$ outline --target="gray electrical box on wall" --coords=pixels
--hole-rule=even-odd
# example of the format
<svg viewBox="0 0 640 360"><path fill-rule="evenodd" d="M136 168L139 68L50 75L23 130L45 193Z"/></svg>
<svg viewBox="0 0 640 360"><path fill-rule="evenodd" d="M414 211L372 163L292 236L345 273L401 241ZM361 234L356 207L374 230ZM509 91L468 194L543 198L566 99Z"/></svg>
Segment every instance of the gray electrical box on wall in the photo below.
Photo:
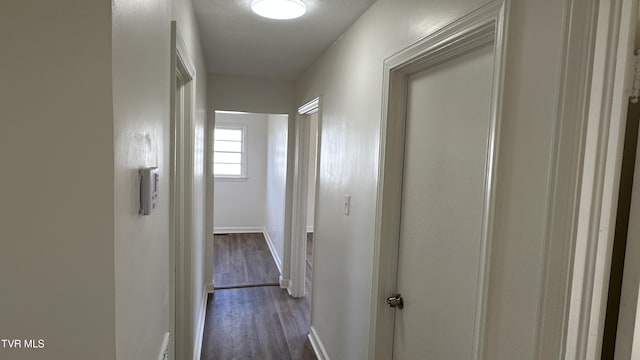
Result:
<svg viewBox="0 0 640 360"><path fill-rule="evenodd" d="M140 177L140 207L139 214L144 215L150 215L157 205L157 196L159 171L157 167L151 167L147 168L139 169Z"/></svg>

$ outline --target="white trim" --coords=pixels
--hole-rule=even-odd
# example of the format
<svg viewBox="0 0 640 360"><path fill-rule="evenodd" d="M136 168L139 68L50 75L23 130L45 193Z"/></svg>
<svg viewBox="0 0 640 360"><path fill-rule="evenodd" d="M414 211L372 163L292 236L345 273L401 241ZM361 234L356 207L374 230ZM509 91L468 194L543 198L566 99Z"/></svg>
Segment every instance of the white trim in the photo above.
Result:
<svg viewBox="0 0 640 360"><path fill-rule="evenodd" d="M169 346L170 336L170 332L166 332L164 336L160 351L158 355L158 360L169 360L170 358L170 351Z"/></svg>
<svg viewBox="0 0 640 360"><path fill-rule="evenodd" d="M321 120L320 105L320 98L318 97L299 107L299 114L295 122L295 151L293 181L292 214L290 250L290 285L288 289L291 296L297 298L305 296L306 270L306 250L307 243L306 239L307 217L308 183L309 152L310 132L309 115L318 112L318 132L320 133ZM317 157L320 153L320 136L318 136ZM318 191L316 185L316 205ZM316 161L317 165L321 161ZM316 168L316 177L318 172Z"/></svg>
<svg viewBox="0 0 640 360"><path fill-rule="evenodd" d="M207 294L211 294L214 293L215 288L215 284L213 282L205 284L205 291Z"/></svg>
<svg viewBox="0 0 640 360"><path fill-rule="evenodd" d="M565 359L595 360L600 359L606 311L612 251L614 239L623 146L628 96L632 79L632 61L634 28L629 27L629 23L634 23L637 15L637 0L624 0L617 2L601 2L598 22L590 108L586 130L585 146L583 154L582 183L575 241L574 263L572 276L567 338L567 350Z"/></svg>
<svg viewBox="0 0 640 360"><path fill-rule="evenodd" d="M620 32L623 15L632 20L638 12L629 9L631 2L637 8L637 0L603 1L567 1L563 38L563 63L559 93L560 97L556 125L551 173L542 290L540 301L536 359L594 360L600 358L613 238L616 214L620 164L623 139L626 103L626 74L625 55L621 53L621 44L629 40L629 34Z"/></svg>
<svg viewBox="0 0 640 360"><path fill-rule="evenodd" d="M402 186L405 121L408 76L431 66L467 53L467 52L490 44L494 45L494 62L490 125L487 153L487 163L485 172L484 199L476 313L474 328L473 359L483 359L484 331L486 314L495 192L495 173L497 166L501 112L505 48L505 25L507 14L507 2L493 1L444 27L384 61L383 108L380 135L378 190L376 205L376 229L374 241L374 267L369 359L388 359L392 357L395 312L383 301L390 295L396 293L396 286Z"/></svg>
<svg viewBox="0 0 640 360"><path fill-rule="evenodd" d="M214 227L214 234L223 234L230 233L228 234L245 233L263 233L264 231L264 227Z"/></svg>
<svg viewBox="0 0 640 360"><path fill-rule="evenodd" d="M194 152L194 140L193 123L195 114L196 72L176 23L171 21L170 113L170 157L170 243L169 247L171 272L170 277L170 321L173 332L173 338L170 347L173 358L188 358L193 349L194 325L189 315L192 309L192 299L194 291L192 262L191 258L194 229L193 208ZM176 109L176 102L181 102L185 108ZM182 86L178 89L179 81ZM181 110L179 116L177 110Z"/></svg>
<svg viewBox="0 0 640 360"><path fill-rule="evenodd" d="M196 71L190 56L188 52L187 47L181 35L179 30L177 29L177 25L175 21L171 22L176 25L176 37L175 41L177 61L176 66L184 67L180 71L185 74L191 80L195 79L196 75Z"/></svg>
<svg viewBox="0 0 640 360"><path fill-rule="evenodd" d="M213 111L217 114L225 114L242 115L250 114L252 113L240 111L236 111L218 110Z"/></svg>
<svg viewBox="0 0 640 360"><path fill-rule="evenodd" d="M213 144L215 124L215 112L209 112L214 114L207 119L207 142L206 146L207 150L205 154L206 188L206 210L205 229L204 233L206 237L205 252L205 281L213 285L214 245L214 234L213 230L214 226L214 202L215 182L213 174L213 167L210 157L213 152Z"/></svg>
<svg viewBox="0 0 640 360"><path fill-rule="evenodd" d="M288 289L291 296L298 298L304 297L305 293L306 255L306 235L307 205L308 173L308 168L304 165L308 163L309 133L309 121L301 115L296 122L296 151L293 182L294 189L293 194L292 229L291 236L290 281L291 285Z"/></svg>
<svg viewBox="0 0 640 360"><path fill-rule="evenodd" d="M291 283L290 279L286 279L281 274L279 277L279 284L282 289L286 289L290 295L291 291Z"/></svg>
<svg viewBox="0 0 640 360"><path fill-rule="evenodd" d="M312 114L318 111L319 107L319 97L316 97L316 98L306 103L298 108L298 114Z"/></svg>
<svg viewBox="0 0 640 360"><path fill-rule="evenodd" d="M307 339L309 339L315 354L318 360L331 360L318 334L313 326L310 326L310 332Z"/></svg>
<svg viewBox="0 0 640 360"><path fill-rule="evenodd" d="M265 238L270 251L278 269L281 277L282 275L282 261L276 250L271 238L266 228L264 229L263 230L263 234Z"/></svg>
<svg viewBox="0 0 640 360"><path fill-rule="evenodd" d="M292 234L294 217L293 208L294 198L294 183L296 140L295 134L297 125L297 114L294 112L288 116L287 137L287 142L286 181L284 230L284 234L283 255L282 259L283 263L283 272L280 281L281 287L288 290L292 287L290 280L292 251L291 244L293 238Z"/></svg>
<svg viewBox="0 0 640 360"><path fill-rule="evenodd" d="M200 360L201 358L202 347L206 315L208 295L211 284L204 284L203 289L203 295L201 305L200 313L196 329L193 360Z"/></svg>
<svg viewBox="0 0 640 360"><path fill-rule="evenodd" d="M309 225L308 227L307 225L306 232L309 233L313 233L314 229L313 225Z"/></svg>
<svg viewBox="0 0 640 360"><path fill-rule="evenodd" d="M566 3L561 37L563 62L557 90L559 99L552 145L552 157L550 166L547 216L545 224L545 232L544 255L541 264L541 293L538 306L538 325L535 342L536 350L535 358L539 360L554 359L564 359L566 352L566 347L569 305L569 294L571 286L571 270L579 200L579 189L581 185L582 152L584 144L585 125L589 106L589 91L593 61L593 41L596 27L597 1L589 0L582 1L576 7L573 0Z"/></svg>
<svg viewBox="0 0 640 360"><path fill-rule="evenodd" d="M214 175L214 181L217 182L245 182L249 180L249 177L235 176L225 176L217 175L219 176Z"/></svg>

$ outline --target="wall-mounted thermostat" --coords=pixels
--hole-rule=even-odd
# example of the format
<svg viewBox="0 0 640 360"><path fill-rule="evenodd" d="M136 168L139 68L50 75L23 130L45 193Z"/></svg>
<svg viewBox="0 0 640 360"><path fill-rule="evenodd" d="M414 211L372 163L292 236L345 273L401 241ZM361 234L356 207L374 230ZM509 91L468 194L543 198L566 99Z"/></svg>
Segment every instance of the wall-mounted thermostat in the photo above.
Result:
<svg viewBox="0 0 640 360"><path fill-rule="evenodd" d="M157 205L158 189L158 183L159 171L157 167L150 167L150 168L139 169L140 177L140 208L139 213L142 215L150 215Z"/></svg>

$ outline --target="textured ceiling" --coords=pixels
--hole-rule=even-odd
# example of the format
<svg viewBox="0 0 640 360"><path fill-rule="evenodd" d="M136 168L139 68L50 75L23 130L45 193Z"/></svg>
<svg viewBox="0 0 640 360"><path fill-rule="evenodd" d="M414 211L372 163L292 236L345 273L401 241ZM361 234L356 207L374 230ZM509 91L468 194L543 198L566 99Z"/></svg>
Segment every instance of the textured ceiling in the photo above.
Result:
<svg viewBox="0 0 640 360"><path fill-rule="evenodd" d="M262 18L250 10L251 0L193 0L200 29L208 70L214 73L276 79L295 79L345 31L375 0L303 0L307 6L307 12L303 17L292 20L279 21Z"/></svg>

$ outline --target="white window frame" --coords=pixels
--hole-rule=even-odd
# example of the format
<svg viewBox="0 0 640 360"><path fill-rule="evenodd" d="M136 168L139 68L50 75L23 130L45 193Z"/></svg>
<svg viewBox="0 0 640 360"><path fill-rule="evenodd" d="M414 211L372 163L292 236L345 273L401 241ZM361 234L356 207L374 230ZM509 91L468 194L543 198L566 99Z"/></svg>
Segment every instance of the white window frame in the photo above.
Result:
<svg viewBox="0 0 640 360"><path fill-rule="evenodd" d="M248 128L247 124L230 123L220 122L215 125L211 165L212 163L212 172L215 180L240 181L248 179L248 165L247 167L248 158L247 154L248 150L247 146L248 136ZM215 135L215 129L242 130L241 163L241 175L221 175L215 174Z"/></svg>

